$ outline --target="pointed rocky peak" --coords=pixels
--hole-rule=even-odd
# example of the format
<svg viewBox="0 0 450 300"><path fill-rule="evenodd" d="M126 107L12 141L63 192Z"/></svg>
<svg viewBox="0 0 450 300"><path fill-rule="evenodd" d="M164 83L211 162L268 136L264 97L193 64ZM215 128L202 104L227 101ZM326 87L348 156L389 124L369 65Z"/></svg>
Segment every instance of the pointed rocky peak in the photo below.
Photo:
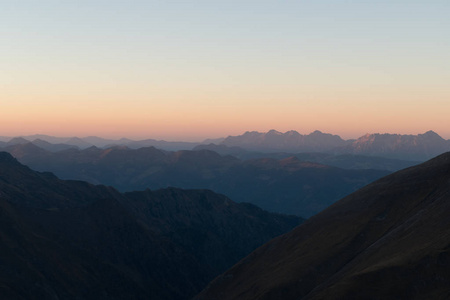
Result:
<svg viewBox="0 0 450 300"><path fill-rule="evenodd" d="M8 146L20 144L25 144L30 142L30 141L24 138L20 137L14 137L16 138L12 138L9 142L8 141L6 145Z"/></svg>
<svg viewBox="0 0 450 300"><path fill-rule="evenodd" d="M270 130L265 134L270 135L275 135L279 136L277 135L282 135L282 133L276 130L272 129Z"/></svg>
<svg viewBox="0 0 450 300"><path fill-rule="evenodd" d="M324 133L318 130L316 130L311 133L309 134L312 135L323 135Z"/></svg>
<svg viewBox="0 0 450 300"><path fill-rule="evenodd" d="M16 158L20 159L26 156L31 156L40 155L48 152L46 150L36 145L31 142L28 142L24 144L17 144L10 146L6 147L5 150L6 150Z"/></svg>
<svg viewBox="0 0 450 300"><path fill-rule="evenodd" d="M435 132L431 130L427 131L427 132L423 134L422 134L417 135L423 137L427 139L439 140L443 140L443 138Z"/></svg>
<svg viewBox="0 0 450 300"><path fill-rule="evenodd" d="M93 145L89 147L83 150L83 151L88 152L96 152L100 150L103 150Z"/></svg>
<svg viewBox="0 0 450 300"><path fill-rule="evenodd" d="M301 134L294 130L289 130L291 131L287 131L284 135L291 137L300 137L301 135Z"/></svg>

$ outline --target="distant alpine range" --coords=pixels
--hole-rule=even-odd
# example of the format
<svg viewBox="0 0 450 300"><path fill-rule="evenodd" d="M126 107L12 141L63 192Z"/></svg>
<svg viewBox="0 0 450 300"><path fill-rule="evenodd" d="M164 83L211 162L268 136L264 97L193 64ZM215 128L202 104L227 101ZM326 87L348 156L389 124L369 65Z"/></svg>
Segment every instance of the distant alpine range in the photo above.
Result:
<svg viewBox="0 0 450 300"><path fill-rule="evenodd" d="M247 132L239 136L229 136L219 143L229 147L239 147L247 150L269 152L281 151L286 152L319 152L339 154L356 154L415 160L426 160L444 152L450 150L450 140L445 140L433 131L429 131L423 134L413 135L387 134L367 134L355 140L343 140L339 136L315 131L308 135L302 135L295 131L290 131L283 133L273 130L266 133L252 132Z"/></svg>
<svg viewBox="0 0 450 300"><path fill-rule="evenodd" d="M73 148L85 149L94 146L101 148L107 148L113 146L125 146L132 149L152 146L159 149L172 151L181 150L190 150L196 147L206 147L219 153L224 154L249 155L249 152L261 152L265 153L282 152L294 153L315 152L333 154L352 154L387 157L405 160L424 161L444 152L450 150L450 140L446 140L431 130L425 133L416 135L406 135L383 133L367 134L356 139L344 140L340 136L322 132L317 130L309 134L304 135L292 130L284 133L274 130L266 132L248 131L241 135L215 139L207 139L201 143L189 142L171 142L162 140L148 139L136 141L124 138L116 140L97 137L93 136L81 138L75 137L57 137L45 135L34 135L19 137L0 137L0 148L30 142L48 151L56 151Z"/></svg>

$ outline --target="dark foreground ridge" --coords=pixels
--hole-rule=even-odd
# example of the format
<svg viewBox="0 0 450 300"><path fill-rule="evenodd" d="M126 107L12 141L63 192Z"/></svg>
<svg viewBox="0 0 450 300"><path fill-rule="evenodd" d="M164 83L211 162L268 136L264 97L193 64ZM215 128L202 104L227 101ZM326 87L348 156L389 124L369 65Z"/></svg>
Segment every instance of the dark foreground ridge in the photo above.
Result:
<svg viewBox="0 0 450 300"><path fill-rule="evenodd" d="M450 153L445 153L423 164L400 171L379 180L346 197L290 232L273 240L259 248L225 273L216 279L196 299L394 299L450 299Z"/></svg>
<svg viewBox="0 0 450 300"><path fill-rule="evenodd" d="M92 185L85 182L60 180L52 174L35 172L17 162L10 154L0 152L0 298L5 299L188 299L197 293L212 279L260 245L298 225L300 218L268 213L251 204L237 204L226 197L207 190L184 190L172 188L162 190L137 192L123 194L110 187Z"/></svg>

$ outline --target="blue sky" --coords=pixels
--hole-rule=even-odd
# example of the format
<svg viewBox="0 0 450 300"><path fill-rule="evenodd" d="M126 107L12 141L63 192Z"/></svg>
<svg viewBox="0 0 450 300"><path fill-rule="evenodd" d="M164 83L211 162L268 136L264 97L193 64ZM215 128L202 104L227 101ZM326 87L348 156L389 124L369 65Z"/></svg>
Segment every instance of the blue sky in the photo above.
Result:
<svg viewBox="0 0 450 300"><path fill-rule="evenodd" d="M176 138L195 138L239 133L246 130L293 129L303 133L318 129L351 137L370 132L420 133L430 129L450 138L450 127L446 117L449 112L450 46L450 1L155 1L0 1L0 33L3 41L0 45L0 101L6 108L0 116L1 135L38 133L31 131L37 130L52 134L89 134Z"/></svg>

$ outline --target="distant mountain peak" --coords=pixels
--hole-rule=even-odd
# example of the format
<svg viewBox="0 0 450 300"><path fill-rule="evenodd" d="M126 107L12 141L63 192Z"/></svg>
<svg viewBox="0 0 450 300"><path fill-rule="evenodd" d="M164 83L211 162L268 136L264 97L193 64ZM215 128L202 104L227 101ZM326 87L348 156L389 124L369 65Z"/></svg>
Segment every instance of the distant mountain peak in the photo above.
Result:
<svg viewBox="0 0 450 300"><path fill-rule="evenodd" d="M300 132L299 134L298 132L294 130L289 130L291 131L287 131L285 134L285 135L290 136L300 136Z"/></svg>
<svg viewBox="0 0 450 300"><path fill-rule="evenodd" d="M278 131L274 129L272 129L268 131L267 134L280 135L284 134L283 133Z"/></svg>
<svg viewBox="0 0 450 300"><path fill-rule="evenodd" d="M7 145L11 145L24 144L31 142L30 141L22 137L15 137L13 138L7 142Z"/></svg>
<svg viewBox="0 0 450 300"><path fill-rule="evenodd" d="M322 134L324 133L319 130L317 130L313 131L310 135L317 134Z"/></svg>
<svg viewBox="0 0 450 300"><path fill-rule="evenodd" d="M442 139L442 137L438 134L432 130L430 130L421 135L426 137L437 138Z"/></svg>

